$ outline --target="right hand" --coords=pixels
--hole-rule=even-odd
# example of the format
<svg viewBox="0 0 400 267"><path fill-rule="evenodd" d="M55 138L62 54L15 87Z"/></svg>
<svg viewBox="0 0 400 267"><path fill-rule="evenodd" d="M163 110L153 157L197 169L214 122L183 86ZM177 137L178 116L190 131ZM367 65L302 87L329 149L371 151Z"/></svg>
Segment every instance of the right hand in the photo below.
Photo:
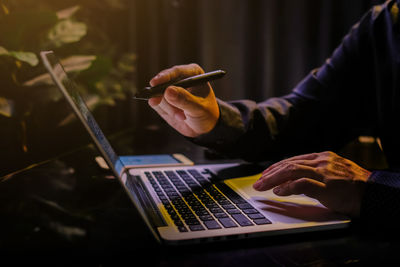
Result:
<svg viewBox="0 0 400 267"><path fill-rule="evenodd" d="M166 122L180 133L188 137L195 137L210 132L215 126L219 117L219 108L212 88L208 82L202 85L185 89L180 87L172 86L168 87L162 96L149 99L148 103ZM150 81L150 85L154 86L168 82L172 80L183 79L192 76L204 73L203 69L196 64L191 64L187 65L180 65L164 70L159 73Z"/></svg>
<svg viewBox="0 0 400 267"><path fill-rule="evenodd" d="M263 172L261 177L253 186L254 190L261 191L273 189L274 193L279 196L284 196L304 194L317 200L326 207L335 211L346 214L352 217L360 217L361 204L366 184L371 174L371 172L359 166L354 162L340 156L330 151L309 154L297 156L283 160L272 165Z"/></svg>

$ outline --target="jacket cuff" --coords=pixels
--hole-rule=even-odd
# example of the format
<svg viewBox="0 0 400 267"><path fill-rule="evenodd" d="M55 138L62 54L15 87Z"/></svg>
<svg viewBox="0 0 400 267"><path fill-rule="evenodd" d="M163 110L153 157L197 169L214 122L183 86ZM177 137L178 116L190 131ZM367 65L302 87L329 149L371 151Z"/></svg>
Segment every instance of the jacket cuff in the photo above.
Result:
<svg viewBox="0 0 400 267"><path fill-rule="evenodd" d="M196 144L218 150L225 150L237 141L241 135L243 135L245 131L240 112L237 108L223 101L218 99L218 103L220 111L220 116L214 128L210 132L201 135L195 138L190 138L190 140Z"/></svg>
<svg viewBox="0 0 400 267"><path fill-rule="evenodd" d="M360 217L361 221L367 224L372 224L376 226L380 224L384 224L388 226L392 223L398 224L398 219L400 216L400 172L382 171L373 171L367 182L361 206Z"/></svg>

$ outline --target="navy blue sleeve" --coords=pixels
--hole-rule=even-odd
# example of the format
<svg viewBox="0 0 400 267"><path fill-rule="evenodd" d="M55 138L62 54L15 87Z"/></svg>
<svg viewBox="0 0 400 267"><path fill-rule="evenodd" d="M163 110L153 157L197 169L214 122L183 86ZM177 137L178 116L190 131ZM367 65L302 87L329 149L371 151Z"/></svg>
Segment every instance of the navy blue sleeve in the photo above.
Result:
<svg viewBox="0 0 400 267"><path fill-rule="evenodd" d="M387 227L398 225L400 216L400 172L388 171L374 171L371 175L366 185L361 206L360 218L364 223L376 226L383 224Z"/></svg>
<svg viewBox="0 0 400 267"><path fill-rule="evenodd" d="M358 136L376 127L377 121L375 115L376 107L374 91L374 64L372 55L371 32L379 26L384 30L384 25L378 23L381 15L387 7L383 5L372 9L354 26L328 60L319 68L314 70L297 85L289 95L269 99L260 103L248 100L235 101L227 103L223 101L219 101L221 116L215 128L209 133L192 140L196 143L215 150L220 153L233 157L239 157L249 161L273 160L292 155L329 150L336 151Z"/></svg>

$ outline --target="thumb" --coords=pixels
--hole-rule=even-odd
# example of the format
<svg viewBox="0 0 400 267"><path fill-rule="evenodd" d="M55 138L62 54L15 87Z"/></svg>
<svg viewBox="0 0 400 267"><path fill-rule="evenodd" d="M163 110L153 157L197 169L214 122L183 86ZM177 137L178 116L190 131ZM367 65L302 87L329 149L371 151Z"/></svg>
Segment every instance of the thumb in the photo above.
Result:
<svg viewBox="0 0 400 267"><path fill-rule="evenodd" d="M319 199L324 195L324 192L327 186L323 183L312 179L306 178L302 178L292 181L288 182L274 188L273 192L278 195L280 196L284 196L304 194L312 198Z"/></svg>
<svg viewBox="0 0 400 267"><path fill-rule="evenodd" d="M168 103L190 114L192 113L198 112L201 107L200 103L197 97L193 95L188 91L183 88L174 86L169 86L166 90L164 94L164 96Z"/></svg>

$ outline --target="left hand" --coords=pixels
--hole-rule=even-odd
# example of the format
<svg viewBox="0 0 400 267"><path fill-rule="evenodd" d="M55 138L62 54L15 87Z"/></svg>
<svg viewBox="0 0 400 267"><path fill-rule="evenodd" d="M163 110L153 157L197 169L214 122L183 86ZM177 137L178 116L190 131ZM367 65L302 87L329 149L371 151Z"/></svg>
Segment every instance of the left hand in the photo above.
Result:
<svg viewBox="0 0 400 267"><path fill-rule="evenodd" d="M338 212L346 214L352 217L358 217L360 213L361 201L365 183L372 173L362 168L355 163L332 152L323 152L303 155L292 157L279 162L272 165L263 172L261 178L252 186L259 191L264 191L274 188L273 192L277 195L284 196L303 194L318 200L326 207Z"/></svg>

